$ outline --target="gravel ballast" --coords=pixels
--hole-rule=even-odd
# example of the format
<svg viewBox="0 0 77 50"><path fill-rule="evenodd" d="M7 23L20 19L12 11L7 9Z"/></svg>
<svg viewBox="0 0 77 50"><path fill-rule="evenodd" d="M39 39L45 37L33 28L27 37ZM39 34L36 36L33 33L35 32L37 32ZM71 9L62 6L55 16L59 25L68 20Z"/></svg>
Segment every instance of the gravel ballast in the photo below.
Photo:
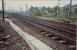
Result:
<svg viewBox="0 0 77 50"><path fill-rule="evenodd" d="M6 22L1 22L0 20L0 50L31 50L28 45L20 35L19 37L19 34L10 27L9 23L5 21Z"/></svg>

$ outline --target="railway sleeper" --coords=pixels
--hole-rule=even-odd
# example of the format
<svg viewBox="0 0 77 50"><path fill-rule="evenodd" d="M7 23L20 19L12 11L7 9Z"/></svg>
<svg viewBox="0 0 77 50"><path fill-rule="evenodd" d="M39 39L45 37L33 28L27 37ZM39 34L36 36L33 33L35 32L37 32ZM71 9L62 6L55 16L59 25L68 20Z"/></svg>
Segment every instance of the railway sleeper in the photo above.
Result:
<svg viewBox="0 0 77 50"><path fill-rule="evenodd" d="M34 26L31 27L31 28L36 30L40 29L38 28Z"/></svg>
<svg viewBox="0 0 77 50"><path fill-rule="evenodd" d="M4 43L4 41L0 41L0 44Z"/></svg>
<svg viewBox="0 0 77 50"><path fill-rule="evenodd" d="M59 43L67 45L74 45L72 44L68 41L62 40L58 40Z"/></svg>
<svg viewBox="0 0 77 50"><path fill-rule="evenodd" d="M4 30L0 30L0 33L4 33L6 31ZM0 29L1 29L1 28L0 27Z"/></svg>
<svg viewBox="0 0 77 50"><path fill-rule="evenodd" d="M54 36L50 38L54 39L52 40L57 40L59 43L64 44L68 42L64 40L61 39L61 38Z"/></svg>
<svg viewBox="0 0 77 50"><path fill-rule="evenodd" d="M36 30L39 32L45 32L42 30Z"/></svg>
<svg viewBox="0 0 77 50"><path fill-rule="evenodd" d="M6 36L4 36L0 37L1 38L10 38L12 36L8 35Z"/></svg>
<svg viewBox="0 0 77 50"><path fill-rule="evenodd" d="M10 42L5 41L4 41L0 43L0 45L10 44L8 43Z"/></svg>
<svg viewBox="0 0 77 50"><path fill-rule="evenodd" d="M6 29L2 26L0 26L0 33L3 33Z"/></svg>
<svg viewBox="0 0 77 50"><path fill-rule="evenodd" d="M72 49L76 49L76 46L74 45L69 45L68 47Z"/></svg>
<svg viewBox="0 0 77 50"><path fill-rule="evenodd" d="M5 41L11 37L12 36L8 35L4 37L0 37L0 41Z"/></svg>
<svg viewBox="0 0 77 50"><path fill-rule="evenodd" d="M50 37L55 36L52 34L45 34L45 36Z"/></svg>
<svg viewBox="0 0 77 50"><path fill-rule="evenodd" d="M9 46L11 44L9 42L5 42L1 44L0 43L0 48L3 48Z"/></svg>
<svg viewBox="0 0 77 50"><path fill-rule="evenodd" d="M43 32L41 33L42 35L47 34L47 32Z"/></svg>
<svg viewBox="0 0 77 50"><path fill-rule="evenodd" d="M7 36L4 34L0 34L0 37Z"/></svg>
<svg viewBox="0 0 77 50"><path fill-rule="evenodd" d="M29 29L31 27L29 23L27 26Z"/></svg>
<svg viewBox="0 0 77 50"><path fill-rule="evenodd" d="M63 40L59 37L54 40L60 41L58 40Z"/></svg>
<svg viewBox="0 0 77 50"><path fill-rule="evenodd" d="M60 43L67 45L75 45L70 42L65 40L59 40ZM66 42L61 42L64 41Z"/></svg>
<svg viewBox="0 0 77 50"><path fill-rule="evenodd" d="M53 36L54 37L50 37L55 40L59 38L59 37Z"/></svg>
<svg viewBox="0 0 77 50"><path fill-rule="evenodd" d="M58 42L63 44L68 42L64 40L59 40Z"/></svg>

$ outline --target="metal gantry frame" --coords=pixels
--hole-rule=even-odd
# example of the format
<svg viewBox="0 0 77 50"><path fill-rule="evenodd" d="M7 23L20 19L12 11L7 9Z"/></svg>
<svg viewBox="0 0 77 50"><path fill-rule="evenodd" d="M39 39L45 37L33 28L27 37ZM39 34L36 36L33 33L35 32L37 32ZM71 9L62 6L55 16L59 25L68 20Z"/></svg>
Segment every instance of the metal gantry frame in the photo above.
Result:
<svg viewBox="0 0 77 50"><path fill-rule="evenodd" d="M2 0L2 11L3 21L5 21L4 16L4 0Z"/></svg>

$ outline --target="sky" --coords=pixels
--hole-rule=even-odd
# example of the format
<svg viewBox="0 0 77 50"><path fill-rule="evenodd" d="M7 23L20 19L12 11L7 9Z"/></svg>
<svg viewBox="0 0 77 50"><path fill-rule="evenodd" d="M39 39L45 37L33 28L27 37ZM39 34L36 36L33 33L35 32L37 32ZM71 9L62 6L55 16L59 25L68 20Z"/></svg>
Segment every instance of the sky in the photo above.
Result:
<svg viewBox="0 0 77 50"><path fill-rule="evenodd" d="M10 10L20 10L20 8L24 10L26 9L26 4L28 8L28 10L31 6L38 7L44 7L42 6L47 7L53 7L57 5L58 3L58 0L4 0L5 2L5 9ZM60 6L64 6L68 4L69 4L70 0L62 0L59 2L60 4ZM73 0L72 4L77 4L77 0ZM1 5L1 0L0 1L0 10L2 6Z"/></svg>

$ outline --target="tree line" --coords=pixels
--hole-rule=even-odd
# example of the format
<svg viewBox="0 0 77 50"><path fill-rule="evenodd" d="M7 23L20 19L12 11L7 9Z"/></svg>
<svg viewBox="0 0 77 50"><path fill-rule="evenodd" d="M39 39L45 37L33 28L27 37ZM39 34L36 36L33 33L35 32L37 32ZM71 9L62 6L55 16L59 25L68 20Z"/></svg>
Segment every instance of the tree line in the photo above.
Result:
<svg viewBox="0 0 77 50"><path fill-rule="evenodd" d="M50 8L52 7L33 7L32 5L30 9L28 9L28 14L31 15L35 16L39 16L52 17L63 18L67 18L68 19L69 18L71 20L76 20L77 18L77 5L72 5L71 12L71 17L68 17L69 13L69 5L67 5L63 7L54 6L56 7ZM59 10L58 15L57 17L57 14L57 7L58 7L58 12Z"/></svg>

